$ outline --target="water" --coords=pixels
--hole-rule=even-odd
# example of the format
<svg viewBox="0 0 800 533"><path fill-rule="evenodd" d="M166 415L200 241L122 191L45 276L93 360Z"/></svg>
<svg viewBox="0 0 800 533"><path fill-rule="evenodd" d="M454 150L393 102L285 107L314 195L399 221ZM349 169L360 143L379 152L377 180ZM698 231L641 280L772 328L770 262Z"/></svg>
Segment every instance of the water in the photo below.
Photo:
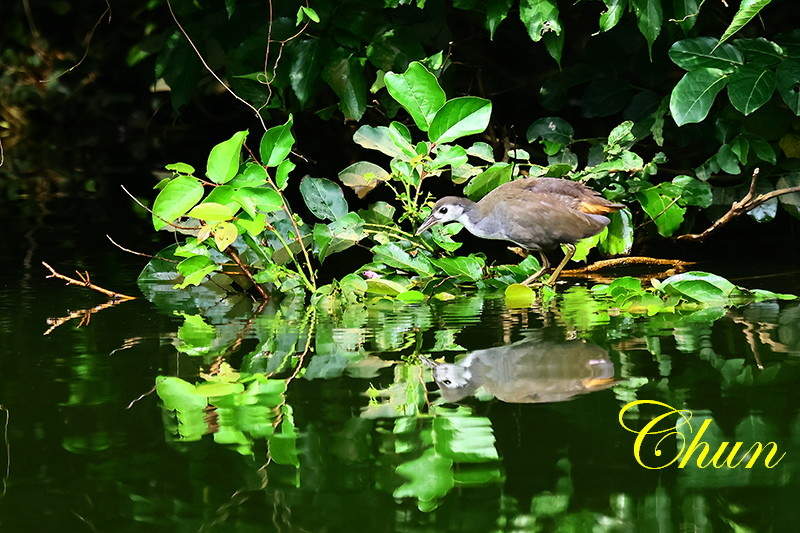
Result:
<svg viewBox="0 0 800 533"><path fill-rule="evenodd" d="M731 309L645 317L615 316L592 307L582 288L561 287L562 303L510 309L500 294L410 305L387 301L316 311L300 301L272 303L252 314L253 304L235 299L177 303L163 295L152 303L143 298L91 313L79 313L104 302L103 296L47 278L41 259L70 276L75 269L88 270L96 284L139 296L135 278L146 259L122 253L104 238L108 232L120 243L147 252L159 249L124 200L69 199L41 205L31 201L7 205L0 234L0 400L4 425L0 527L4 531L584 531L789 531L800 517L796 503L800 457L800 303L767 302ZM698 451L684 467L656 468L677 455L681 434L687 446L709 420L702 438L713 454L724 442L775 443L774 468L765 467L766 449L751 468L697 467ZM634 434L619 425L620 410L636 400L655 401L692 412L691 435L675 414L658 429L671 428L672 436L644 438L637 463ZM197 392L169 394L168 388L202 383L209 378L215 409L191 408ZM627 426L638 430L669 408L640 403L622 417ZM289 382L285 392L269 390L277 381L248 382L234 372L270 373ZM792 277L768 287L800 294ZM44 332L73 312L76 317Z"/></svg>

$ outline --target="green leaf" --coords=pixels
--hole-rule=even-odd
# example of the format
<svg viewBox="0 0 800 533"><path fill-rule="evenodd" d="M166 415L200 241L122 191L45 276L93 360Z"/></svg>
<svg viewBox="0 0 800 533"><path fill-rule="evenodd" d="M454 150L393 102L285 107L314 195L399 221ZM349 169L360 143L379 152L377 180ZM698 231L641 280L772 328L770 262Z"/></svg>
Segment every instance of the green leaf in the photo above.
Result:
<svg viewBox="0 0 800 533"><path fill-rule="evenodd" d="M301 107L306 107L316 94L324 52L324 46L320 43L320 39L309 39L296 42L289 49L290 53L290 67L289 78L291 86L300 103Z"/></svg>
<svg viewBox="0 0 800 533"><path fill-rule="evenodd" d="M235 192L235 188L229 185L215 186L203 201L203 204L212 203L222 204L228 208L234 216L239 209L239 205L233 200L233 195Z"/></svg>
<svg viewBox="0 0 800 533"><path fill-rule="evenodd" d="M607 227L607 233L604 239L599 242L599 248L604 254L613 256L620 255L626 255L630 253L633 244L634 234L634 230L631 212L626 209L608 215L612 222Z"/></svg>
<svg viewBox="0 0 800 533"><path fill-rule="evenodd" d="M189 175L193 175L195 172L195 168L187 163L180 163L169 164L165 166L165 169L170 170L176 173L180 174Z"/></svg>
<svg viewBox="0 0 800 533"><path fill-rule="evenodd" d="M470 181L464 188L464 194L475 202L499 186L510 181L512 176L514 166L509 163L495 163L487 169L470 180Z"/></svg>
<svg viewBox="0 0 800 533"><path fill-rule="evenodd" d="M669 53L670 59L677 65L685 70L690 71L705 68L715 68L727 73L733 72L744 64L744 58L742 54L736 47L729 44L718 46L717 40L711 37L699 37L675 42L670 48Z"/></svg>
<svg viewBox="0 0 800 533"><path fill-rule="evenodd" d="M281 164L290 153L295 140L292 134L291 129L293 122L293 117L290 115L286 123L268 129L264 134L261 140L260 147L260 153L262 164L266 167L275 167Z"/></svg>
<svg viewBox="0 0 800 533"><path fill-rule="evenodd" d="M739 160L737 156L734 152L731 146L727 144L722 144L713 159L720 168L727 173L734 175L739 174L741 171L739 164Z"/></svg>
<svg viewBox="0 0 800 533"><path fill-rule="evenodd" d="M207 275L217 270L220 267L208 257L204 255L198 255L186 259L182 261L177 265L176 269L184 278L182 283L175 285L175 288L181 289L191 285L198 286Z"/></svg>
<svg viewBox="0 0 800 533"><path fill-rule="evenodd" d="M667 237L671 236L680 226L683 221L686 210L678 205L675 196L670 195L666 192L664 187L656 186L636 193L636 197L645 211L655 223L658 231L662 236Z"/></svg>
<svg viewBox="0 0 800 533"><path fill-rule="evenodd" d="M700 68L686 73L673 89L670 99L670 111L677 125L681 126L690 123L697 123L705 119L718 92L726 85L728 78L722 70L709 68Z"/></svg>
<svg viewBox="0 0 800 533"><path fill-rule="evenodd" d="M677 23L682 28L684 32L687 32L693 28L697 20L697 16L699 13L700 7L697 0L673 0L674 15Z"/></svg>
<svg viewBox="0 0 800 533"><path fill-rule="evenodd" d="M752 66L773 67L779 64L785 57L784 50L777 44L762 37L757 38L741 38L733 41L733 45L742 52L747 64Z"/></svg>
<svg viewBox="0 0 800 533"><path fill-rule="evenodd" d="M433 260L433 263L444 271L448 276L460 278L473 282L480 281L483 277L483 271L485 263L481 258L474 256L466 257L445 257Z"/></svg>
<svg viewBox="0 0 800 533"><path fill-rule="evenodd" d="M353 164L342 170L338 176L340 181L345 185L351 188L356 193L359 198L363 198L371 191L381 183L389 178L389 173L380 166L370 162L362 161Z"/></svg>
<svg viewBox="0 0 800 533"><path fill-rule="evenodd" d="M529 308L536 299L536 293L531 287L525 286L515 282L514 284L508 285L504 291L505 301L508 308Z"/></svg>
<svg viewBox="0 0 800 533"><path fill-rule="evenodd" d="M446 97L435 76L419 62L412 62L404 74L387 73L384 79L388 92L410 115L419 129L423 131L428 131L432 121L437 112L445 105Z"/></svg>
<svg viewBox="0 0 800 533"><path fill-rule="evenodd" d="M320 246L319 255L320 262L332 254L342 251L354 245L367 236L363 228L364 221L357 213L348 213L347 215L327 225L321 224L316 224L313 233L315 242Z"/></svg>
<svg viewBox="0 0 800 533"><path fill-rule="evenodd" d="M630 0L630 3L636 16L638 28L647 41L648 45L648 49L652 55L652 45L660 33L663 16L661 0Z"/></svg>
<svg viewBox="0 0 800 533"><path fill-rule="evenodd" d="M415 152L410 131L404 124L396 121L392 121L389 126L389 135L396 148L399 149L402 155L414 157Z"/></svg>
<svg viewBox="0 0 800 533"><path fill-rule="evenodd" d="M374 255L374 261L405 272L414 273L418 274L424 277L433 277L435 274L435 270L430 260L422 256L411 256L407 251L403 249L395 243L388 243L371 248Z"/></svg>
<svg viewBox="0 0 800 533"><path fill-rule="evenodd" d="M600 14L599 23L600 32L606 32L616 26L621 19L627 6L627 0L603 0L607 10Z"/></svg>
<svg viewBox="0 0 800 533"><path fill-rule="evenodd" d="M383 126L374 127L367 125L362 125L353 136L353 141L366 149L375 150L379 151L391 157L401 157L408 155L399 147L393 139L389 127Z"/></svg>
<svg viewBox="0 0 800 533"><path fill-rule="evenodd" d="M552 32L559 34L563 31L559 17L559 12L556 0L520 0L519 13L520 19L526 27L529 37L535 42L540 41L546 33Z"/></svg>
<svg viewBox="0 0 800 533"><path fill-rule="evenodd" d="M727 90L732 105L744 115L748 115L759 108L767 102L773 94L776 83L776 75L774 71L751 65L744 65L733 73L730 77Z"/></svg>
<svg viewBox="0 0 800 533"><path fill-rule="evenodd" d="M296 167L296 166L291 160L287 159L280 163L276 172L275 180L275 184L280 190L284 190L288 183L289 175Z"/></svg>
<svg viewBox="0 0 800 533"><path fill-rule="evenodd" d="M235 223L239 226L248 234L252 236L257 236L266 229L266 214L262 213L257 213L252 219L248 219L246 214L241 213Z"/></svg>
<svg viewBox="0 0 800 533"><path fill-rule="evenodd" d="M488 0L486 4L486 20L485 24L486 28L489 32L490 40L493 40L494 34L499 25L507 16L514 0Z"/></svg>
<svg viewBox="0 0 800 533"><path fill-rule="evenodd" d="M750 140L752 148L758 158L764 161L766 161L772 164L776 164L777 158L775 151L768 142L761 138L751 138Z"/></svg>
<svg viewBox="0 0 800 533"><path fill-rule="evenodd" d="M155 230L159 230L178 218L186 215L187 211L200 201L203 195L203 186L196 178L189 176L179 176L168 183L159 193L154 202L152 219Z"/></svg>
<svg viewBox="0 0 800 533"><path fill-rule="evenodd" d="M187 216L195 217L201 220L214 222L230 220L233 216L233 214L227 206L217 203L211 202L205 202L196 206L187 213Z"/></svg>
<svg viewBox="0 0 800 533"><path fill-rule="evenodd" d="M672 183L678 187L680 191L680 196L678 203L683 206L698 206L704 208L709 207L713 201L713 194L710 185L690 176L682 175L673 179Z"/></svg>
<svg viewBox="0 0 800 533"><path fill-rule="evenodd" d="M471 147L467 149L467 154L480 159L487 162L494 163L495 161L494 155L492 147L488 144L484 142L475 142Z"/></svg>
<svg viewBox="0 0 800 533"><path fill-rule="evenodd" d="M220 184L228 182L235 177L239 169L241 154L241 149L248 134L247 130L236 133L229 139L213 147L208 158L206 175L214 182Z"/></svg>
<svg viewBox="0 0 800 533"><path fill-rule="evenodd" d="M526 137L529 143L532 143L539 138L562 145L567 145L572 142L574 134L574 130L570 124L565 120L557 117L544 117L534 122L527 130Z"/></svg>
<svg viewBox="0 0 800 533"><path fill-rule="evenodd" d="M396 208L384 201L380 201L370 205L368 209L359 210L358 213L366 223L377 225L392 226L394 222L394 215Z"/></svg>
<svg viewBox="0 0 800 533"><path fill-rule="evenodd" d="M363 70L363 60L352 57L331 60L326 66L323 72L323 78L340 98L340 108L346 119L355 120L360 120L366 109L366 100L367 90Z"/></svg>
<svg viewBox="0 0 800 533"><path fill-rule="evenodd" d="M777 89L783 100L795 115L800 115L800 60L796 59L791 59L785 61L780 64L777 70L777 79L776 83Z"/></svg>
<svg viewBox="0 0 800 533"><path fill-rule="evenodd" d="M235 192L233 196L234 200L239 203L242 207L252 218L256 217L258 212L271 212L281 210L283 206L283 199L280 194L272 189L264 187L242 187Z"/></svg>
<svg viewBox="0 0 800 533"><path fill-rule="evenodd" d="M421 292L414 290L410 290L398 294L396 297L399 300L408 303L419 303L425 301L427 298L425 294Z"/></svg>
<svg viewBox="0 0 800 533"><path fill-rule="evenodd" d="M227 183L227 186L235 188L246 186L257 186L265 184L267 181L267 172L265 168L257 163L249 162L244 165L243 171L236 175L232 180Z"/></svg>
<svg viewBox="0 0 800 533"><path fill-rule="evenodd" d="M366 280L367 286L367 293L380 295L395 296L406 291L406 287L399 283L385 278L372 278Z"/></svg>
<svg viewBox="0 0 800 533"><path fill-rule="evenodd" d="M738 10L729 26L725 31L720 39L720 44L724 42L748 23L765 7L770 4L772 0L742 0Z"/></svg>
<svg viewBox="0 0 800 533"><path fill-rule="evenodd" d="M346 215L348 211L348 206L341 189L336 183L324 178L312 178L307 176L302 179L300 186L300 191L307 206L312 213L318 218L331 221L337 219Z"/></svg>
<svg viewBox="0 0 800 533"><path fill-rule="evenodd" d="M724 302L736 289L735 285L726 279L710 273L702 272L689 272L681 274L674 275L659 283L658 288L666 293L680 296L696 302L716 304Z"/></svg>
<svg viewBox="0 0 800 533"><path fill-rule="evenodd" d="M319 23L320 21L319 15L317 14L315 10L310 7L305 6L301 6L299 10L306 17L311 21L315 23Z"/></svg>
<svg viewBox="0 0 800 533"><path fill-rule="evenodd" d="M372 38L366 48L367 59L378 69L385 72L400 69L406 69L412 60L426 56L419 37L401 27L383 27L381 32Z"/></svg>
<svg viewBox="0 0 800 533"><path fill-rule="evenodd" d="M445 145L438 145L435 150L436 155L430 165L429 170L431 171L436 170L449 165L453 168L456 168L467 163L468 161L467 151L461 146L443 144Z"/></svg>
<svg viewBox="0 0 800 533"><path fill-rule="evenodd" d="M435 115L430 125L429 138L432 142L441 143L451 142L463 136L480 133L484 131L488 125L491 115L492 105L490 101L482 98L474 97L461 97L447 101L444 105Z"/></svg>

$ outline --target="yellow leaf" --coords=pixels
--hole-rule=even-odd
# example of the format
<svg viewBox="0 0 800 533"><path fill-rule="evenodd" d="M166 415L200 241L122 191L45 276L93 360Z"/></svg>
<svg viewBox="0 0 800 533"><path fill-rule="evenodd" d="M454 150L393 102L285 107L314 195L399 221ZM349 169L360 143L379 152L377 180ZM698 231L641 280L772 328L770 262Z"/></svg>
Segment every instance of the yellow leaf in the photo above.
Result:
<svg viewBox="0 0 800 533"><path fill-rule="evenodd" d="M213 233L215 242L219 250L223 251L236 240L238 233L237 229L232 223L226 222L222 222L215 225Z"/></svg>

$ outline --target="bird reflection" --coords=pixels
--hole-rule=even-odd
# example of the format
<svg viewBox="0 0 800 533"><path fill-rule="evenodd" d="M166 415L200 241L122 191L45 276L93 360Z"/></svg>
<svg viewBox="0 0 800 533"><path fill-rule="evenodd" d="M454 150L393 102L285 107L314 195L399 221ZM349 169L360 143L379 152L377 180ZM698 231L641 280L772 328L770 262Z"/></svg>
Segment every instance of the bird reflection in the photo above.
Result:
<svg viewBox="0 0 800 533"><path fill-rule="evenodd" d="M433 367L433 376L441 391L442 398L448 402L456 402L475 393L480 387L493 396L507 403L540 403L565 401L577 395L605 389L614 384L614 367L606 351L600 347L581 340L563 341L545 340L539 333L530 333L524 339L509 345L470 352L459 364L436 363L422 357L424 363Z"/></svg>

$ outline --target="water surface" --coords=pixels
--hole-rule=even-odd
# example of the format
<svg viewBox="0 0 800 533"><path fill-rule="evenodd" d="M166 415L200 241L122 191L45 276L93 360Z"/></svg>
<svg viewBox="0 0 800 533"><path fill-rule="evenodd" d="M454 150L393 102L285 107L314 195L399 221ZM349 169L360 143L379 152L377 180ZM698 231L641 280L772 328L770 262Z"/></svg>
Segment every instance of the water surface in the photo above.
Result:
<svg viewBox="0 0 800 533"><path fill-rule="evenodd" d="M141 295L134 281L146 259L119 252L104 235L151 253L162 246L137 233L137 219L125 202L86 198L41 204L30 201L10 204L4 213L0 273L0 395L5 424L4 488L0 504L0 527L5 531L545 531L554 529L576 531L790 530L800 517L796 502L800 456L800 305L795 302L769 302L669 316L613 316L584 305L585 287L563 285L563 303L509 309L502 294L481 294L414 305L384 300L319 311L300 301L272 302L261 308L240 297L178 303L168 298L140 299L90 313L82 311L104 303L103 296L45 278L44 259L64 273L87 269L96 283L121 292ZM619 410L636 400L657 401L693 413L691 435L686 425L676 429L690 442L705 420L711 420L703 437L713 454L724 442L774 442L783 457L772 469L764 466L765 451L752 468L698 467L695 460L658 469L678 452L679 435L666 437L655 456L656 437L645 441L639 463L634 454L635 435L619 425ZM174 410L154 388L159 379L182 380L191 386L237 372L262 375L288 382L285 392L273 393L247 382L248 401L239 393L215 396L215 408ZM639 429L664 410L654 404L628 410L625 423ZM795 277L770 280L784 292L800 293Z"/></svg>

